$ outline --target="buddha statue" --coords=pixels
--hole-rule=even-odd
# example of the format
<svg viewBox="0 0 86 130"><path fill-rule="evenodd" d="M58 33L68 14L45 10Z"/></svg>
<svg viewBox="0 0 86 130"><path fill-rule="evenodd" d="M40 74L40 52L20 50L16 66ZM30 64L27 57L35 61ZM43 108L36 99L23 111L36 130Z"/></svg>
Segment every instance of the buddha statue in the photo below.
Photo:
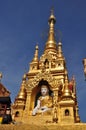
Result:
<svg viewBox="0 0 86 130"><path fill-rule="evenodd" d="M43 114L44 113L51 110L52 108L52 98L49 94L49 90L47 86L46 85L42 85L41 88L41 96L38 98L36 107L33 109L32 114L33 115L35 115L39 113Z"/></svg>

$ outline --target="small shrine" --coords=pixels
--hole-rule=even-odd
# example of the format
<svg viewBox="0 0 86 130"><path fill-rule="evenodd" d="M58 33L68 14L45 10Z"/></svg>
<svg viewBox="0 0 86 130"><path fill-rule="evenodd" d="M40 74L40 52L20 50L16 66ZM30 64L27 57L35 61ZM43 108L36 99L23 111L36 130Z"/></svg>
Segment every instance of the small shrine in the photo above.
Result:
<svg viewBox="0 0 86 130"><path fill-rule="evenodd" d="M12 105L12 111L15 115L17 117L16 119L17 121L21 121L25 123L37 124L52 123L68 123L78 123L80 122L80 118L78 112L78 104L76 90L76 82L74 76L70 80L68 76L68 72L67 70L65 57L64 57L62 49L62 44L61 42L57 42L55 38L55 27L56 19L52 10L48 21L49 25L49 30L44 49L43 54L38 59L39 55L39 48L36 44L34 56L31 62L30 63L28 72L24 74L18 95L17 95L13 104Z"/></svg>

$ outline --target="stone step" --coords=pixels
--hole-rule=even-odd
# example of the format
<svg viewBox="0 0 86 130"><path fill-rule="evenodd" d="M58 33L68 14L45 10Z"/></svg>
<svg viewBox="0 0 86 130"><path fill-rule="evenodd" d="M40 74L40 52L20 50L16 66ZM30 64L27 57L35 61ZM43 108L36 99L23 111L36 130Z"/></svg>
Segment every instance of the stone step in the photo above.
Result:
<svg viewBox="0 0 86 130"><path fill-rule="evenodd" d="M57 124L53 125L55 124L51 125L50 124L44 125L35 125L31 124L33 125L29 124L18 124L14 125L14 124L3 125L1 124L0 126L0 130L86 130L86 124L78 123L80 124L73 124L69 125L65 124L67 125L61 124L62 125Z"/></svg>

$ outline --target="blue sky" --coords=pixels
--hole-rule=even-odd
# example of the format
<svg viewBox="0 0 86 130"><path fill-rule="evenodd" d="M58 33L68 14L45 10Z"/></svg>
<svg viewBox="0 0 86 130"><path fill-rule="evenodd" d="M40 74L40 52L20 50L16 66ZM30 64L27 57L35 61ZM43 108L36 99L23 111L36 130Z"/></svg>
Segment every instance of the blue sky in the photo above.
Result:
<svg viewBox="0 0 86 130"><path fill-rule="evenodd" d="M2 82L11 93L11 97L12 101L13 102L15 98L18 93L21 83L23 74L28 71L29 67L29 64L32 59L34 54L35 46L38 42L39 48L39 57L42 54L46 40L47 40L48 24L48 19L50 15L50 11L53 5L57 22L56 23L55 27L56 33L56 37L58 37L58 32L60 32L60 37L62 41L63 51L66 60L67 68L69 73L69 77L71 80L72 75L74 75L76 80L77 88L77 95L79 106L79 113L82 121L86 123L86 101L85 103L86 95L86 82L84 79L83 67L82 60L86 55L86 0L33 0L2 0L4 1L0 1L0 70L3 74Z"/></svg>

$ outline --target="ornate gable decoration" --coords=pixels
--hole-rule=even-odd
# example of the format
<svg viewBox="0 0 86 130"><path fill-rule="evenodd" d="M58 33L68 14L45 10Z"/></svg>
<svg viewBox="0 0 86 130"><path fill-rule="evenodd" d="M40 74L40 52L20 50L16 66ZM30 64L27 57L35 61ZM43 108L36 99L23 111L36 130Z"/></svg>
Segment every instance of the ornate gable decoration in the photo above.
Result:
<svg viewBox="0 0 86 130"><path fill-rule="evenodd" d="M43 72L38 73L34 78L33 80L29 80L28 84L27 89L31 90L36 86L37 86L39 82L43 79L49 82L50 86L51 84L51 83L54 79L54 78L50 73L49 71L44 71L46 72L41 73Z"/></svg>
<svg viewBox="0 0 86 130"><path fill-rule="evenodd" d="M55 89L57 87L62 85L61 81L57 80L53 77L49 71L44 71L46 72L41 73L43 72L38 73L34 78L33 80L29 80L28 85L25 86L27 86L27 90L31 90L38 85L38 84L42 79L45 80L50 84L51 88L51 89Z"/></svg>

